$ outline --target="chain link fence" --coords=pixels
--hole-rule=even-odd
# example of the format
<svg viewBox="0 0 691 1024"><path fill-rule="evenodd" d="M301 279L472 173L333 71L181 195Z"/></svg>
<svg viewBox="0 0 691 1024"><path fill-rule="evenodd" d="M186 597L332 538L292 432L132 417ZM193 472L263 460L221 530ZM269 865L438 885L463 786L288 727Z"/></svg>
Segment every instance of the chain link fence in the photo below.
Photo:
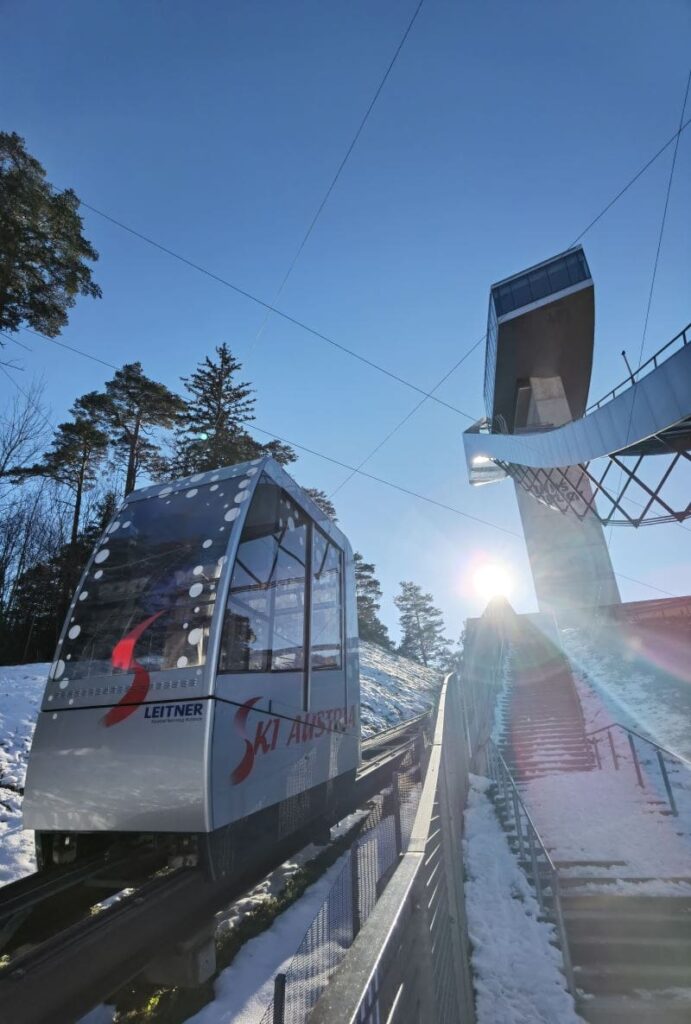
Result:
<svg viewBox="0 0 691 1024"><path fill-rule="evenodd" d="M393 777L392 785L375 799L373 808L355 843L342 858L343 865L325 901L285 972L276 976L273 1002L267 1007L260 1024L304 1024L328 982L372 912L409 841L421 792L421 766L415 763L416 756L412 748Z"/></svg>

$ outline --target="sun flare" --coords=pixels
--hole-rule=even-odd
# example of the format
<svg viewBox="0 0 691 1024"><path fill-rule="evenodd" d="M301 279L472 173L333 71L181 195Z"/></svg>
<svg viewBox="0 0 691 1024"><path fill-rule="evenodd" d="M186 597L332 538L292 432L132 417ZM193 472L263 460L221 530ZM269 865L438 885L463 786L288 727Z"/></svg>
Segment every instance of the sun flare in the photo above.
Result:
<svg viewBox="0 0 691 1024"><path fill-rule="evenodd" d="M508 597L512 589L513 581L510 573L505 566L498 563L487 563L478 567L475 571L473 577L474 588L480 597L487 601L499 596Z"/></svg>

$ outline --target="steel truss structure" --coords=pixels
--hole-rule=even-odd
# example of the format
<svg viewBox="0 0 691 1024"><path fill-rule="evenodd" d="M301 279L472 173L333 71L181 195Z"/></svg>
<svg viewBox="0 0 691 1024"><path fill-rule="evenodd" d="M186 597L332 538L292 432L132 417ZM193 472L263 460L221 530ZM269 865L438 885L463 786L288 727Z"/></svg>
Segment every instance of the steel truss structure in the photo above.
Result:
<svg viewBox="0 0 691 1024"><path fill-rule="evenodd" d="M470 480L474 483L490 483L508 474L526 491L549 508L583 519L593 515L604 525L640 526L683 521L691 517L688 465L691 460L691 325L690 324L615 388L588 408L584 417L558 428L510 433L505 418L496 414L492 425L486 420L479 421L464 434Z"/></svg>
<svg viewBox="0 0 691 1024"><path fill-rule="evenodd" d="M691 461L688 451L680 451L667 456L635 456L613 455L596 463L585 463L565 468L539 469L498 461L498 465L524 489L542 503L563 513L571 513L582 519L594 515L605 525L611 524L637 527L672 522L682 522L691 516L691 502L680 508L674 508L663 496L676 467ZM653 458L658 462L663 459L666 463L656 482L651 486L641 475L641 468L647 468ZM618 480L613 468L619 468Z"/></svg>

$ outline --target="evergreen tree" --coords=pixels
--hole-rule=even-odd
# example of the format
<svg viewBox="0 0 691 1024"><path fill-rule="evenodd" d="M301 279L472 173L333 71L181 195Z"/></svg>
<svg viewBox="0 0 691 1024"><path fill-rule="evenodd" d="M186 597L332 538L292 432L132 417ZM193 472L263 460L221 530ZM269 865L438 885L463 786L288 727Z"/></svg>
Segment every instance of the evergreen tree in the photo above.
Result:
<svg viewBox="0 0 691 1024"><path fill-rule="evenodd" d="M102 428L104 414L107 403L104 396L93 392L78 398L70 411L73 417L72 421L59 424L56 429L50 449L45 453L41 462L32 467L16 470L15 479L30 476L46 476L73 493L70 537L70 545L76 545L79 532L84 494L95 484L97 472L105 457L109 442L108 436Z"/></svg>
<svg viewBox="0 0 691 1024"><path fill-rule="evenodd" d="M246 382L236 382L235 377L241 366L224 343L215 349L215 360L207 356L191 375L181 379L188 393L184 412L179 416L175 439L175 453L172 466L173 476L183 476L215 469L254 458L257 445L248 435L244 425L253 419L254 400L252 387Z"/></svg>
<svg viewBox="0 0 691 1024"><path fill-rule="evenodd" d="M399 653L421 663L427 667L443 665L450 656L450 642L445 638L442 613L434 607L432 595L422 591L421 587L411 582L402 581L400 585L401 591L394 601L399 610L402 635Z"/></svg>
<svg viewBox="0 0 691 1024"><path fill-rule="evenodd" d="M356 552L354 556L359 636L361 640L371 642L389 651L393 651L393 645L388 633L388 629L381 621L378 615L382 593L381 586L375 575L375 566L371 563L366 563L360 553Z"/></svg>
<svg viewBox="0 0 691 1024"><path fill-rule="evenodd" d="M118 502L115 493L108 491L96 505L91 516L76 540L56 545L52 554L33 565L21 574L17 580L11 607L4 621L0 621L0 659L6 663L50 660L53 656L59 635L72 596L95 544L113 515Z"/></svg>
<svg viewBox="0 0 691 1024"><path fill-rule="evenodd" d="M16 133L0 132L0 330L14 332L24 324L49 337L55 337L68 322L67 310L74 306L76 294L100 297L101 291L93 281L87 261L97 261L98 253L83 235L78 196L71 190L55 191L46 179L44 167L26 151L23 139Z"/></svg>
<svg viewBox="0 0 691 1024"><path fill-rule="evenodd" d="M338 522L336 510L334 505L324 491L316 488L304 488L305 491L326 516L335 523Z"/></svg>
<svg viewBox="0 0 691 1024"><path fill-rule="evenodd" d="M296 456L290 447L276 440L262 445L248 434L247 426L253 419L254 400L252 387L246 382L237 381L236 376L242 368L225 343L215 348L215 358L207 356L190 376L182 379L189 396L185 401L184 409L177 421L173 458L167 468L169 475L183 476L255 459L268 454L284 465L295 460Z"/></svg>
<svg viewBox="0 0 691 1024"><path fill-rule="evenodd" d="M107 406L106 416L113 432L112 443L117 459L125 468L124 495L128 494L135 488L138 474L142 470L147 470L153 474L159 474L164 463L159 444L152 440L156 428L172 428L180 414L185 412L185 403L164 385L147 377L143 372L140 362L123 365L106 385Z"/></svg>

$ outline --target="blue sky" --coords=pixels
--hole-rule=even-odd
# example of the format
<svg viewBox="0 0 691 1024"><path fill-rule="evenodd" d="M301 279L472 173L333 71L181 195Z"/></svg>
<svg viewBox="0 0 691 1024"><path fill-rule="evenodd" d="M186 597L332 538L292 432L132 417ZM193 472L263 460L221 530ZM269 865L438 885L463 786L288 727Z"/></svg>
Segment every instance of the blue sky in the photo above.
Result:
<svg viewBox="0 0 691 1024"><path fill-rule="evenodd" d="M685 0L461 3L456 0L426 0L375 109L278 302L280 308L428 390L484 331L490 283L563 249L677 128L688 70L691 8ZM270 302L417 4L417 0L349 0L182 3L1 0L0 85L3 128L21 133L56 185L73 187L84 200ZM264 310L88 212L85 231L101 253L96 275L105 297L78 303L62 339L117 364L140 358L147 372L173 386L215 345L226 340L257 387L257 424L351 464L360 462L420 397L273 315L257 341ZM384 618L395 625L392 599L400 579L414 579L435 594L453 636L482 603L469 584L473 566L485 557L506 561L517 580L512 602L522 611L535 605L522 541L357 477L335 496L341 525L356 547L376 563L385 592ZM583 240L596 287L596 349L591 395L596 398L624 377L621 348L638 353L672 152L671 147ZM521 530L511 484L472 491L466 482L461 435L468 420L429 401L368 464L368 470L514 532ZM691 320L691 128L681 138L645 350L649 355ZM675 593L689 593L691 531L667 526L611 533L615 570ZM25 368L18 382L43 374L53 419L60 419L77 394L103 385L109 370L24 334L33 351L6 348ZM482 347L440 389L440 397L476 417L482 414ZM347 473L313 456L301 456L292 471L301 483L333 491ZM620 581L625 600L655 597L650 589ZM12 387L0 379L0 401L7 401Z"/></svg>

